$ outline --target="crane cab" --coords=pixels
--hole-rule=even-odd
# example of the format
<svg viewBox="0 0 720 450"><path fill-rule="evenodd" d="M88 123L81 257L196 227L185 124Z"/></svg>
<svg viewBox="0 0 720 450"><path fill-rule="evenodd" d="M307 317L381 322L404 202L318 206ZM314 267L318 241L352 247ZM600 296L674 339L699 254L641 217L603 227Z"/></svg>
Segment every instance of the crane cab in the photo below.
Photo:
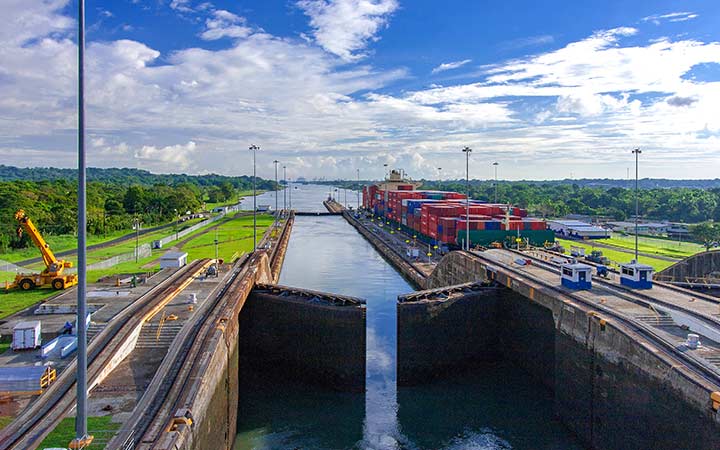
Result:
<svg viewBox="0 0 720 450"><path fill-rule="evenodd" d="M573 261L561 265L560 269L561 275L561 282L562 286L575 290L589 290L592 286L592 267L586 264L578 263Z"/></svg>
<svg viewBox="0 0 720 450"><path fill-rule="evenodd" d="M653 267L643 264L641 264L633 260L629 263L621 264L620 269L620 277L621 285L636 289L652 289L652 278L654 271Z"/></svg>

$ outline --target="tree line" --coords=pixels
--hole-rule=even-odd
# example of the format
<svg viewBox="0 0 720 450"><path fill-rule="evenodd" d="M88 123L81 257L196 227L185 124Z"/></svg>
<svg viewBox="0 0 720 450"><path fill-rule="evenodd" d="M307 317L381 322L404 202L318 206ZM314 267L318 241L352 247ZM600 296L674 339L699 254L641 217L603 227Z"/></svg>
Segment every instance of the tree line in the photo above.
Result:
<svg viewBox="0 0 720 450"><path fill-rule="evenodd" d="M252 189L252 177L230 177L215 175L192 176L188 175L160 175L137 169L94 169L88 169L87 202L87 233L99 235L121 230L131 231L134 219L138 219L146 226L164 223L188 212L194 213L202 210L205 202L234 202L238 200L238 191ZM13 248L24 248L31 244L27 235L18 236L14 215L17 210L24 209L42 233L48 235L77 234L77 185L75 178L77 171L69 169L26 169L4 166L0 166L0 253ZM257 190L274 190L276 186L274 181L256 179ZM47 179L37 179L46 175Z"/></svg>

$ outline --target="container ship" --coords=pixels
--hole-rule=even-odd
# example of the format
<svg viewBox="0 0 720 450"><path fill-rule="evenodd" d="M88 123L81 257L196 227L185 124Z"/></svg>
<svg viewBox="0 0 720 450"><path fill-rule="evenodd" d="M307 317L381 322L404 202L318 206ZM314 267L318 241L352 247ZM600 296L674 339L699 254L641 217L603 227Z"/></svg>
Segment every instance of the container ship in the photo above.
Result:
<svg viewBox="0 0 720 450"><path fill-rule="evenodd" d="M487 247L497 243L502 244L515 243L517 238L532 245L540 246L554 242L554 232L549 230L545 220L529 217L525 209L509 205L469 199L469 218L467 214L467 195L458 192L427 190L420 189L422 182L406 180L398 170L392 170L384 182L364 187L362 195L364 208L417 238L434 245L464 246L469 226L470 247L479 246Z"/></svg>

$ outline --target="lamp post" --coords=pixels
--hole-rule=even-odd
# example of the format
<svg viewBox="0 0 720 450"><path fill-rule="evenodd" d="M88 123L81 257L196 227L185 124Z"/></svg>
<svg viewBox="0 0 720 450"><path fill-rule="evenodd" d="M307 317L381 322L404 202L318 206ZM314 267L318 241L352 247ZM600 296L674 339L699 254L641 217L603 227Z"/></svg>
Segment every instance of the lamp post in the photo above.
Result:
<svg viewBox="0 0 720 450"><path fill-rule="evenodd" d="M635 220L635 262L638 262L638 229L639 209L638 178L639 155L642 151L638 148L635 148L632 152L635 156Z"/></svg>
<svg viewBox="0 0 720 450"><path fill-rule="evenodd" d="M84 0L78 0L78 7L78 200L78 215L77 219L78 233L78 277L77 300L77 351L76 386L77 392L75 430L75 437L70 447L83 448L91 443L92 439L87 433L87 342L86 317L86 280L87 248L86 183L85 122L84 87L85 18Z"/></svg>
<svg viewBox="0 0 720 450"><path fill-rule="evenodd" d="M256 251L257 247L257 237L256 214L257 210L256 199L256 151L261 149L260 147L253 144L249 148L253 154L253 251Z"/></svg>
<svg viewBox="0 0 720 450"><path fill-rule="evenodd" d="M438 172L438 179L441 183L442 181L442 167L439 167L437 168Z"/></svg>
<svg viewBox="0 0 720 450"><path fill-rule="evenodd" d="M284 183L283 198L283 208L286 212L287 210L287 193L288 187L286 170L286 166L284 164L283 169L283 179Z"/></svg>
<svg viewBox="0 0 720 450"><path fill-rule="evenodd" d="M360 169L358 168L356 169L357 173L357 181L358 185L356 193L357 199L357 210L359 210L360 206Z"/></svg>
<svg viewBox="0 0 720 450"><path fill-rule="evenodd" d="M179 238L179 214L177 209L175 207L174 211L175 215L175 224L176 240L180 239Z"/></svg>
<svg viewBox="0 0 720 450"><path fill-rule="evenodd" d="M275 222L277 227L278 213L278 165L279 161L278 160L274 160L273 162L275 167L275 214L276 218Z"/></svg>
<svg viewBox="0 0 720 450"><path fill-rule="evenodd" d="M497 172L499 163L497 162L493 162L494 169L495 185L495 199L494 201L497 205L498 199L498 176Z"/></svg>
<svg viewBox="0 0 720 450"><path fill-rule="evenodd" d="M465 250L469 252L470 236L470 230L469 207L470 203L469 180L469 156L472 151L472 149L466 146L462 150L466 155L466 235Z"/></svg>

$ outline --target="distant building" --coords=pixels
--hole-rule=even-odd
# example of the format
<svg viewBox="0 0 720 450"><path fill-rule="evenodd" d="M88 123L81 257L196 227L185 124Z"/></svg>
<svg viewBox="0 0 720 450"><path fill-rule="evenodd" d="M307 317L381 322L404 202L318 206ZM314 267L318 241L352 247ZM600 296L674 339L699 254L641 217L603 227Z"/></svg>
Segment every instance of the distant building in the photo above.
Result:
<svg viewBox="0 0 720 450"><path fill-rule="evenodd" d="M548 228L554 231L556 235L586 239L598 239L611 237L611 231L601 227L577 220L564 220L554 220L548 221Z"/></svg>
<svg viewBox="0 0 720 450"><path fill-rule="evenodd" d="M160 269L169 268L179 268L184 266L187 264L187 260L188 254L184 252L166 252L160 259Z"/></svg>
<svg viewBox="0 0 720 450"><path fill-rule="evenodd" d="M221 207L216 207L212 209L212 212L215 213L227 213L228 211L228 207L226 206L219 206Z"/></svg>
<svg viewBox="0 0 720 450"><path fill-rule="evenodd" d="M686 239L690 237L690 231L687 225L682 223L670 223L667 229L667 236L671 238L678 239Z"/></svg>
<svg viewBox="0 0 720 450"><path fill-rule="evenodd" d="M647 222L645 223L638 223L637 228L638 234L653 235L662 235L667 234L668 230L671 226L668 222L658 223ZM633 234L635 233L635 222L619 221L611 221L606 224L614 231Z"/></svg>

